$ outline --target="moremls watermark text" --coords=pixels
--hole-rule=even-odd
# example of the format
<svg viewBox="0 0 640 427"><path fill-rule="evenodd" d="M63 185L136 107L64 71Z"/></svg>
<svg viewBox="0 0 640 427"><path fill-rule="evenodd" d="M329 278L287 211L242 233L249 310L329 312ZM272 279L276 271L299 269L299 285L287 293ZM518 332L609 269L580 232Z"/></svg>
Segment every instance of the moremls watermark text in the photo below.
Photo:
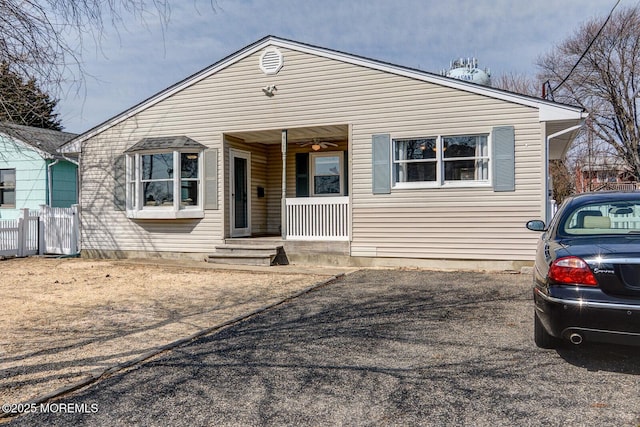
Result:
<svg viewBox="0 0 640 427"><path fill-rule="evenodd" d="M96 403L59 403L53 402L51 403L32 403L10 404L2 404L2 413L7 414L41 413L70 414L96 414L99 410L99 405Z"/></svg>

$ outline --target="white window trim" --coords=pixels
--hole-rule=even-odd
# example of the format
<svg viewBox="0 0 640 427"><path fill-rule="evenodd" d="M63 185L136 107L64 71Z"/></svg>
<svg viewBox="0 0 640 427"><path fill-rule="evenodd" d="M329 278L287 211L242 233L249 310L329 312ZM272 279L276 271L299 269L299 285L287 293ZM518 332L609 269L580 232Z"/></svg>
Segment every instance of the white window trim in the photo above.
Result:
<svg viewBox="0 0 640 427"><path fill-rule="evenodd" d="M476 132L478 133L456 134L443 134L436 136L436 159L429 162L436 162L436 181L395 182L395 167L399 162L395 158L395 143L400 140L417 139L427 139L434 138L434 136L415 136L391 137L391 169L392 189L424 189L447 188L492 188L492 170L491 163L493 160L491 156L492 150L492 134L489 132ZM475 136L478 135L487 135L487 149L488 155L479 157L488 159L488 180L455 180L445 181L444 176L444 168L445 162L443 152L444 138L458 136ZM452 158L448 161L471 159L478 159L477 156L472 158ZM411 161L400 161L407 163Z"/></svg>
<svg viewBox="0 0 640 427"><path fill-rule="evenodd" d="M160 150L156 151L142 151L126 155L126 210L128 218L137 219L177 219L204 218L204 189L203 160L204 152L200 150ZM173 168L175 172L173 178L173 204L169 206L145 206L141 189L142 182L141 155L161 154L173 152ZM198 206L181 206L181 156L184 153L198 154Z"/></svg>
<svg viewBox="0 0 640 427"><path fill-rule="evenodd" d="M309 193L311 197L337 197L345 195L345 190L344 158L344 151L328 151L326 152L313 152L309 153L309 160L310 164L309 173ZM320 194L315 194L315 158L320 157L335 157L337 156L339 160L339 170L340 193Z"/></svg>
<svg viewBox="0 0 640 427"><path fill-rule="evenodd" d="M6 190L8 191L13 190L14 196L14 204L0 204L0 209L15 209L17 205L16 195L17 179L17 172L16 168L2 168L2 170L6 170L10 171L13 170L14 181L13 182L13 186L9 185L4 185L0 186L1 191L2 190Z"/></svg>

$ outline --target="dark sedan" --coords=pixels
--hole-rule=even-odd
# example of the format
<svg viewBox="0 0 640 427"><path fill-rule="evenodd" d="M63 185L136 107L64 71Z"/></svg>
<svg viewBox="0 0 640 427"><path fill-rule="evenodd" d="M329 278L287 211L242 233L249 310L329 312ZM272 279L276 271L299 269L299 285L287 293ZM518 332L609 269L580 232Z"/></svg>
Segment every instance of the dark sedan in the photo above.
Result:
<svg viewBox="0 0 640 427"><path fill-rule="evenodd" d="M544 348L554 348L562 339L577 344L587 341L632 345L640 345L640 192L603 192L578 195L565 200L547 228L543 221L535 220L527 222L527 229L544 232L538 244L534 272L534 339L537 346Z"/></svg>

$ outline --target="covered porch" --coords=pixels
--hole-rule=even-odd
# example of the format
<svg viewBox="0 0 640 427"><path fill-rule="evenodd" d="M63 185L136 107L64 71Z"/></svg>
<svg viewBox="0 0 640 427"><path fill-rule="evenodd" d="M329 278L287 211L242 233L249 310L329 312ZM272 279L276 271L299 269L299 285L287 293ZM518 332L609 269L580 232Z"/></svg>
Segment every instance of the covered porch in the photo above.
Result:
<svg viewBox="0 0 640 427"><path fill-rule="evenodd" d="M244 239L270 237L283 241L332 242L349 242L351 235L348 150L350 134L348 124L340 124L289 129L273 129L250 131L228 132L224 134L224 172L223 194L225 198L225 239Z"/></svg>

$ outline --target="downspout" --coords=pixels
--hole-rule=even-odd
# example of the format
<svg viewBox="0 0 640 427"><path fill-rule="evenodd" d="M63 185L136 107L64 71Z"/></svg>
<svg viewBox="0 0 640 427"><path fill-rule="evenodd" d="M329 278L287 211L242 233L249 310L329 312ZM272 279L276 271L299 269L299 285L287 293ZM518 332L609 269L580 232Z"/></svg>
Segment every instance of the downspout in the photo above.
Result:
<svg viewBox="0 0 640 427"><path fill-rule="evenodd" d="M52 167L56 165L61 160L57 159L53 162L48 164L47 166L48 172L47 170L48 178L48 206L52 208L52 196L53 192L52 179Z"/></svg>
<svg viewBox="0 0 640 427"><path fill-rule="evenodd" d="M576 130L581 128L586 120L581 120L579 124L547 136L546 140L544 156L545 165L544 178L545 211L545 216L544 220L547 225L551 219L551 207L549 190L549 148L551 139Z"/></svg>

